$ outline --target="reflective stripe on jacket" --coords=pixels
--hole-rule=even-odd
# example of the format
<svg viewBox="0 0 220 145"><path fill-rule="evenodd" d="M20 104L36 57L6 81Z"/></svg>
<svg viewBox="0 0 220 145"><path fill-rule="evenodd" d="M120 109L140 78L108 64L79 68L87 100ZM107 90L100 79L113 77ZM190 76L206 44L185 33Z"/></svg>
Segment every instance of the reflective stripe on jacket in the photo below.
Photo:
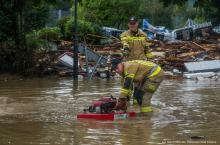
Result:
<svg viewBox="0 0 220 145"><path fill-rule="evenodd" d="M157 74L161 71L161 67L154 63L149 61L139 60L135 60L131 61L123 62L124 69L123 71L122 86L120 92L120 97L124 98L125 97L130 97L132 90L133 81L134 82L141 82L146 76L149 78L156 77ZM153 71L151 73L152 67L153 69ZM157 66L156 68L153 67Z"/></svg>
<svg viewBox="0 0 220 145"><path fill-rule="evenodd" d="M120 35L121 41L123 45L123 48L129 48L128 57L125 59L128 60L145 59L149 57L147 56L151 56L151 54L148 48L149 48L150 43L147 42L147 37L146 33L145 33L140 29L139 28L137 33L134 33L129 30L124 32Z"/></svg>

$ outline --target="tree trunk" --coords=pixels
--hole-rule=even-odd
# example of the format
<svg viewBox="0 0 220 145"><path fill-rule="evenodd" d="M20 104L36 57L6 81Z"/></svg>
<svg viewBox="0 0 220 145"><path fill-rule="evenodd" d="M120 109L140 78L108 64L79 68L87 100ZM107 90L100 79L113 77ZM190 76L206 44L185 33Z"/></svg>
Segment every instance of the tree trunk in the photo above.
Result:
<svg viewBox="0 0 220 145"><path fill-rule="evenodd" d="M29 51L28 51L26 43L26 40L24 26L24 16L25 0L14 0L15 14L15 39L16 51L16 63L15 61L16 72L20 73L24 73L26 68L31 64Z"/></svg>

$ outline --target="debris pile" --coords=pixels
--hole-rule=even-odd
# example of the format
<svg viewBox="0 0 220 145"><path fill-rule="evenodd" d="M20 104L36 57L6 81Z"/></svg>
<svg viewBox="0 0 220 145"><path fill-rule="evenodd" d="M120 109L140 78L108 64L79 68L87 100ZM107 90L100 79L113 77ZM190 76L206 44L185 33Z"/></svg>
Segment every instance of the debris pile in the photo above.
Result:
<svg viewBox="0 0 220 145"><path fill-rule="evenodd" d="M150 47L154 56L150 61L160 64L165 71L182 74L183 72L187 72L185 65L185 63L194 62L198 62L210 60L220 60L220 34L213 30L211 25L205 25L206 23L202 24L192 25L186 27L192 29L193 34L189 33L185 33L185 29L178 29L178 33L174 33L176 37L169 37L169 39L150 40L152 44ZM79 72L85 76L89 77L96 76L103 77L101 76L107 77L111 76L111 65L109 60L112 58L122 58L123 56L122 45L119 39L112 35L107 37L105 36L99 36L91 34L88 34L79 45L78 52L79 64ZM73 43L70 41L64 41L60 40L57 44L57 48L56 52L53 52L51 58L51 54L46 54L38 60L38 68L49 68L44 72L51 72L52 68L56 73L63 76L67 75L71 75L73 72L73 52ZM117 30L117 35L119 32ZM186 37L188 39L183 39ZM177 32L177 30L173 31Z"/></svg>
<svg viewBox="0 0 220 145"><path fill-rule="evenodd" d="M160 47L157 47L153 48L154 53L155 51L156 57L152 60L157 63L158 63L167 71L171 71L174 69L180 70L181 71L185 71L184 64L186 62L204 61L207 60L219 60L220 58L220 35L214 33L208 37L204 38L196 39L192 41L175 41L161 42L161 43ZM161 52L158 54L164 54L162 55L157 55L158 52Z"/></svg>

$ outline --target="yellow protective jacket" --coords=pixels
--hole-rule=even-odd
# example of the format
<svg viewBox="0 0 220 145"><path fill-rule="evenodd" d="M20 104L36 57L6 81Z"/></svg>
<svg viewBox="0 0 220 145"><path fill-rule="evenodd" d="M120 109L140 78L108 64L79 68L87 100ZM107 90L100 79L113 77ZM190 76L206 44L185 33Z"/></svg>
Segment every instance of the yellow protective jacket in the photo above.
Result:
<svg viewBox="0 0 220 145"><path fill-rule="evenodd" d="M123 98L130 97L132 90L133 81L134 82L141 82L146 77L150 78L154 77L161 71L161 67L154 63L149 61L139 60L135 60L131 61L123 62L123 64L124 68L122 76L122 86L120 90L120 96L118 97Z"/></svg>
<svg viewBox="0 0 220 145"><path fill-rule="evenodd" d="M139 59L146 60L148 58L152 58L152 54L150 52L149 47L150 43L148 43L147 36L145 32L144 33L141 29L137 29L139 30L135 33L134 33L129 30L128 30L124 32L120 35L120 38L123 45L123 48L129 48L128 52L125 53L129 53L128 54L127 58L124 59L128 60L135 60Z"/></svg>

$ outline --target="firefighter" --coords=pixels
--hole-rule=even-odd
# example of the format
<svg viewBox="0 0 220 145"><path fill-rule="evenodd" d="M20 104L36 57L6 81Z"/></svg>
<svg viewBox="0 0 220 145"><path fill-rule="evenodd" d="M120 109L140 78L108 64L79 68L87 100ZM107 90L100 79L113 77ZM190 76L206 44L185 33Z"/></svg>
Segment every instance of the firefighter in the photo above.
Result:
<svg viewBox="0 0 220 145"><path fill-rule="evenodd" d="M129 19L128 26L129 29L121 34L120 37L121 41L123 45L124 60L134 60L138 59L147 60L151 59L153 56L151 52L150 53L149 45L152 44L148 42L147 38L147 34L140 29L138 28L139 24L138 20L134 17L132 17Z"/></svg>
<svg viewBox="0 0 220 145"><path fill-rule="evenodd" d="M112 69L114 69L116 73L120 74L122 78L122 86L120 90L120 95L118 99L117 103L115 107L116 110L121 110L126 111L127 109L127 104L132 94L133 82L137 88L134 89L133 96L136 100L138 104L140 109L140 113L144 114L153 111L151 105L151 99L154 93L157 89L162 81L164 76L164 72L161 67L154 63L149 61L139 60L133 60L131 61L122 62L118 61L113 63Z"/></svg>

